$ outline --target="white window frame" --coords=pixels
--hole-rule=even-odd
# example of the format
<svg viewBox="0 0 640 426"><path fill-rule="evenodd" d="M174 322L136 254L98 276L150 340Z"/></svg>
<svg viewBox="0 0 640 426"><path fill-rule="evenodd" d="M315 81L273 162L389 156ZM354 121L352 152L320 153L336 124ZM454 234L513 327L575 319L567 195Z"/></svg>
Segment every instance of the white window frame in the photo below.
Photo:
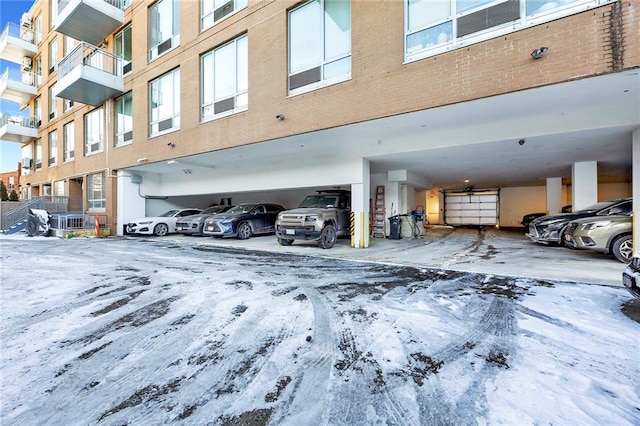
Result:
<svg viewBox="0 0 640 426"><path fill-rule="evenodd" d="M59 12L58 8L58 4L59 0L50 0L49 3L49 18L50 22L49 22L51 30L53 28Z"/></svg>
<svg viewBox="0 0 640 426"><path fill-rule="evenodd" d="M84 155L87 156L102 152L104 149L104 135L105 131L104 124L104 107L99 107L84 115Z"/></svg>
<svg viewBox="0 0 640 426"><path fill-rule="evenodd" d="M476 13L484 13L490 8L506 4L512 0L479 0L479 6L460 11L457 10L459 0L449 0L449 11L448 15L425 24L410 28L410 4L414 5L431 0L404 0L404 51L405 63L410 62L460 48L507 34L529 27L564 17L609 3L616 0L574 0L568 3L548 1L541 7L534 12L527 13L527 5L532 4L532 0L519 0L519 16L513 20L459 36L458 21ZM421 32L423 41L420 45L411 44L408 39L420 37ZM439 0L442 7L445 0ZM548 5L556 5L556 7L544 7ZM415 16L418 20L421 15Z"/></svg>
<svg viewBox="0 0 640 426"><path fill-rule="evenodd" d="M87 201L87 207L89 212L102 212L106 211L106 203L105 172L92 174L87 176L87 191L86 195ZM99 182L95 180L99 178Z"/></svg>
<svg viewBox="0 0 640 426"><path fill-rule="evenodd" d="M55 119L57 116L57 102L58 98L54 95L54 85L53 85L48 88L48 98L49 102L48 109L48 119L51 120Z"/></svg>
<svg viewBox="0 0 640 426"><path fill-rule="evenodd" d="M63 162L73 161L75 156L75 131L74 122L72 121L63 126Z"/></svg>
<svg viewBox="0 0 640 426"><path fill-rule="evenodd" d="M54 72L57 68L58 60L58 45L57 41L59 40L55 37L49 42L49 57L48 55L49 62L48 67L50 73Z"/></svg>
<svg viewBox="0 0 640 426"><path fill-rule="evenodd" d="M34 170L41 170L42 168L42 140L38 138L35 142L35 148L34 150L35 154L34 158L33 163Z"/></svg>
<svg viewBox="0 0 640 426"><path fill-rule="evenodd" d="M48 133L48 167L56 166L57 164L58 139L57 135L57 130L54 130Z"/></svg>
<svg viewBox="0 0 640 426"><path fill-rule="evenodd" d="M149 84L149 135L152 137L178 130L180 129L180 67L175 69L153 80ZM162 90L162 86L166 84L170 87L169 94ZM159 107L163 105L168 105L169 112L164 108Z"/></svg>
<svg viewBox="0 0 640 426"><path fill-rule="evenodd" d="M132 59L132 34L133 30L131 25L128 25L116 34L114 38L115 47L114 48L115 55L121 59L120 63L122 68L120 75L127 75L132 71L131 67Z"/></svg>
<svg viewBox="0 0 640 426"><path fill-rule="evenodd" d="M245 34L201 56L201 121L206 121L248 110L248 36ZM234 81L227 86L234 86L232 92L216 93L216 71L217 67L226 71L233 68L234 72ZM231 64L220 60L216 61L216 54L224 51L233 49L235 62Z"/></svg>
<svg viewBox="0 0 640 426"><path fill-rule="evenodd" d="M351 18L352 12L350 0L344 0L343 4L349 4L349 21L348 42L349 46L348 51L340 53L339 55L329 55L327 52L327 34L325 34L326 22L326 4L325 0L311 0L293 9L289 10L287 15L288 29L288 92L290 96L308 92L320 88L350 80L352 68L351 60L352 52L352 31ZM310 68L299 70L292 70L292 66L293 62L292 57L293 54L292 49L296 36L291 33L293 28L292 21L293 15L307 7L313 7L314 3L319 4L321 11L320 23L319 21L315 30L320 32L316 35L322 45L316 62ZM310 72L319 74L318 80L302 85L297 85L292 88L292 78ZM329 75L328 71L332 66L338 64L349 70L337 74ZM306 26L305 31L305 35L313 33L312 28Z"/></svg>
<svg viewBox="0 0 640 426"><path fill-rule="evenodd" d="M129 92L119 97L115 100L114 121L115 130L114 131L115 136L114 145L116 147L132 144L133 140L132 136L133 130L133 105L132 92ZM131 111L131 115L121 123L121 116L127 117L126 111L120 111L125 108L127 98L130 99Z"/></svg>
<svg viewBox="0 0 640 426"><path fill-rule="evenodd" d="M149 45L148 58L149 62L153 61L174 49L180 45L180 0L159 0L148 8L148 47ZM171 22L171 34L164 34L160 31L161 23L165 23L168 18ZM171 4L171 16L167 18L165 15L160 16L160 8L168 4Z"/></svg>
<svg viewBox="0 0 640 426"><path fill-rule="evenodd" d="M201 22L201 31L204 31L233 15L248 6L248 0L200 0ZM216 15L219 17L216 19Z"/></svg>
<svg viewBox="0 0 640 426"><path fill-rule="evenodd" d="M35 39L36 45L40 45L42 41L42 29L43 31L42 24L42 16L40 13L35 19Z"/></svg>

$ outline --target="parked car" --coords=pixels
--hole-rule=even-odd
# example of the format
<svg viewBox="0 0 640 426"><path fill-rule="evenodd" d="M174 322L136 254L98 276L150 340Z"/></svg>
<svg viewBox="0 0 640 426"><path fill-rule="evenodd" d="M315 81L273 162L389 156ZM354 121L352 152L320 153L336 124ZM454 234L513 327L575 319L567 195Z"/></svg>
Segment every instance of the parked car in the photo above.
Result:
<svg viewBox="0 0 640 426"><path fill-rule="evenodd" d="M218 205L216 206L212 206L197 214L181 218L177 221L175 229L177 233L188 235L203 235L203 229L205 220L215 214L226 212L234 206L226 206Z"/></svg>
<svg viewBox="0 0 640 426"><path fill-rule="evenodd" d="M564 234L564 242L566 246L578 249L586 249L607 254L613 254L616 259L625 263L629 262L633 253L632 250L632 221L630 215L613 215L609 216L598 216L574 220L569 223Z"/></svg>
<svg viewBox="0 0 640 426"><path fill-rule="evenodd" d="M276 222L276 237L280 245L287 246L292 245L295 239L312 240L317 241L318 246L324 249L329 249L333 247L338 237L350 235L350 190L318 190L317 194L309 195L304 199L298 208L280 213Z"/></svg>
<svg viewBox="0 0 640 426"><path fill-rule="evenodd" d="M529 232L525 235L535 242L543 244L563 244L564 240L564 234L568 223L574 220L587 217L630 214L632 207L632 198L622 198L601 202L576 212L545 216L536 219L529 224Z"/></svg>
<svg viewBox="0 0 640 426"><path fill-rule="evenodd" d="M545 216L548 214L545 212L538 212L536 213L531 213L524 215L521 221L521 224L525 227L529 227L530 223L534 220L540 217ZM568 213L572 212L572 205L567 205L562 207L561 212L562 213Z"/></svg>
<svg viewBox="0 0 640 426"><path fill-rule="evenodd" d="M640 251L633 256L632 256L630 261L626 268L623 272L623 285L636 297L640 298Z"/></svg>
<svg viewBox="0 0 640 426"><path fill-rule="evenodd" d="M275 229L275 223L278 213L285 210L282 205L261 203L259 204L245 203L236 206L223 213L214 215L205 220L203 235L221 237L236 237L240 239L247 239L256 234L272 233Z"/></svg>
<svg viewBox="0 0 640 426"><path fill-rule="evenodd" d="M144 234L162 236L175 232L175 227L176 223L180 218L200 213L203 209L195 208L189 208L185 209L175 209L169 210L157 216L140 218L130 221L127 225L127 232L133 234Z"/></svg>

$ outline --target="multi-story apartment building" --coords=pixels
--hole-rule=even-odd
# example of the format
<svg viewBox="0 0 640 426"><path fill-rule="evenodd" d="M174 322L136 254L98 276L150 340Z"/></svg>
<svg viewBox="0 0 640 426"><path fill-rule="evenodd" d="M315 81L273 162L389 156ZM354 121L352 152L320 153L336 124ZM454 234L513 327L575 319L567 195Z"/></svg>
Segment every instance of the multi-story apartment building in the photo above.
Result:
<svg viewBox="0 0 640 426"><path fill-rule="evenodd" d="M2 86L2 97L20 102L26 117L5 117L0 137L23 145L23 198L46 194L82 197L84 211L106 214L113 233L121 233L128 220L175 206L204 207L220 199L273 201L292 207L312 189L338 187L351 190L355 225L354 246L368 246L370 205L378 187L385 187L385 216L424 206L436 221L446 221L445 197L494 190L500 206L488 223L512 224L537 198L552 212L568 202L578 209L602 198L602 184L618 184L606 194L640 196L640 151L640 1L595 0L395 0L379 1L357 0L256 1L250 0L37 0L21 22L7 28L0 41L0 56L22 65L20 80Z"/></svg>

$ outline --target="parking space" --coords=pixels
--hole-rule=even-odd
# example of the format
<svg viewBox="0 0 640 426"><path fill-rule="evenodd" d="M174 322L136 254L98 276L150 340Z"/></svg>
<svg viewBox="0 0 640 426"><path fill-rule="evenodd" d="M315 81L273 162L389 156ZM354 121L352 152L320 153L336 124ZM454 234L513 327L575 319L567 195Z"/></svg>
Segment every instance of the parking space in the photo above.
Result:
<svg viewBox="0 0 640 426"><path fill-rule="evenodd" d="M610 256L584 250L574 250L564 247L538 245L528 240L524 234L525 230L506 230L494 228L485 228L438 226L429 226L423 236L416 238L388 239L372 238L369 247L364 249L351 248L349 239L340 239L331 250L322 250L313 241L304 242L296 241L291 247L280 246L273 235L257 236L246 240L191 237L176 234L165 237L180 241L194 242L198 244L233 247L253 250L363 261L499 275L527 277L545 280L556 280L622 287L621 277L624 265Z"/></svg>

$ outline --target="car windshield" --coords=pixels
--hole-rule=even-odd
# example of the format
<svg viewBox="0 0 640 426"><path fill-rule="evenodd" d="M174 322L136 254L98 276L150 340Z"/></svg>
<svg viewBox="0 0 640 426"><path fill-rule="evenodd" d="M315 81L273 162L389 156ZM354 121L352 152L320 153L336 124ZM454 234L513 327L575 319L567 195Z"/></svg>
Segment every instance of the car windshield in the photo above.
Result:
<svg viewBox="0 0 640 426"><path fill-rule="evenodd" d="M600 202L579 211L582 212L586 213L595 212L601 210L617 203L617 201L613 202L614 201L607 201L603 202Z"/></svg>
<svg viewBox="0 0 640 426"><path fill-rule="evenodd" d="M307 196L300 205L300 208L325 207L333 207L337 205L338 201L338 196L320 195L313 196Z"/></svg>
<svg viewBox="0 0 640 426"><path fill-rule="evenodd" d="M222 209L224 207L220 206L213 206L206 209L201 213L204 214L214 214L219 213Z"/></svg>
<svg viewBox="0 0 640 426"><path fill-rule="evenodd" d="M180 210L169 210L157 216L160 217L172 217L176 215Z"/></svg>
<svg viewBox="0 0 640 426"><path fill-rule="evenodd" d="M238 205L228 210L226 213L231 215L234 214L238 214L249 213L255 206L255 204L241 204L243 205Z"/></svg>

